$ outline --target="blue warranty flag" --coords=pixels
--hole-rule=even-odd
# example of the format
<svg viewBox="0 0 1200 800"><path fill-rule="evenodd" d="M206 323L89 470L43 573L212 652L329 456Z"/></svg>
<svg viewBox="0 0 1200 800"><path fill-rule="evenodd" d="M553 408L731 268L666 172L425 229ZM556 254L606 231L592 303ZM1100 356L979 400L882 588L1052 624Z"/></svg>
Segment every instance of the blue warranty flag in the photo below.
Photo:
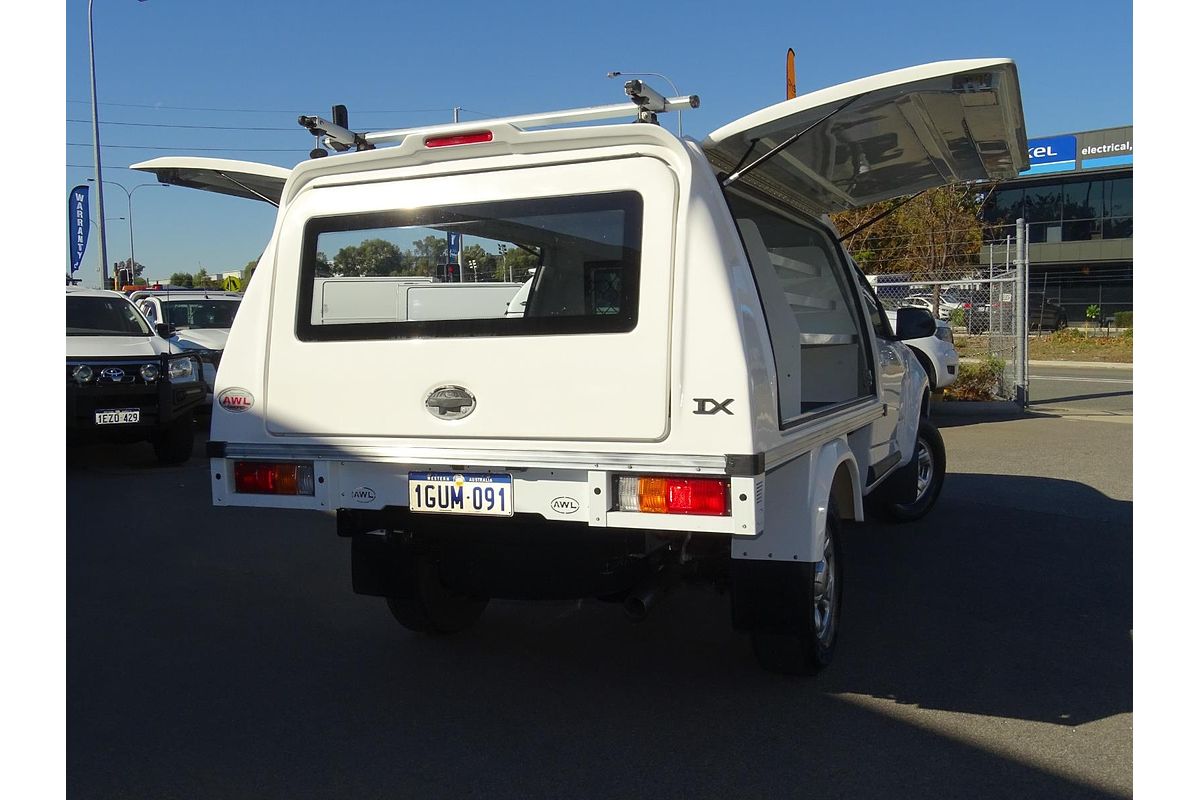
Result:
<svg viewBox="0 0 1200 800"><path fill-rule="evenodd" d="M447 232L448 258L449 262L457 263L460 250L461 240L461 233L451 232Z"/></svg>
<svg viewBox="0 0 1200 800"><path fill-rule="evenodd" d="M80 185L73 188L69 195L68 209L69 231L69 247L71 254L71 273L78 271L87 245L87 241L90 229L89 214L89 185Z"/></svg>

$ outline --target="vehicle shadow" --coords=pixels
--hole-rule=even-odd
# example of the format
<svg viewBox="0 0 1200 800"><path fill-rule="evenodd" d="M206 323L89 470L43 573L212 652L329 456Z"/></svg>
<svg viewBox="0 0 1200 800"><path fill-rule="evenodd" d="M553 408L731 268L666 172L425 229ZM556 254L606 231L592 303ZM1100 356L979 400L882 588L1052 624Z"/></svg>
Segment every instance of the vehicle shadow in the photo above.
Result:
<svg viewBox="0 0 1200 800"><path fill-rule="evenodd" d="M1031 406L1043 405L1050 403L1075 401L1093 399L1113 398L1134 395L1132 390L1107 392L1074 395L1040 399L1030 401Z"/></svg>
<svg viewBox="0 0 1200 800"><path fill-rule="evenodd" d="M902 527L870 523L846 526L844 625L836 663L815 679L786 678L759 671L746 637L729 631L728 597L686 587L673 594L639 626L624 621L618 606L593 601L543 604L493 602L478 627L461 636L430 638L401 630L381 600L350 594L348 543L335 537L330 518L310 513L207 507L205 475L184 475L187 513L173 517L170 526L116 525L102 532L86 524L112 477L68 507L68 792L87 796L490 797L793 797L1091 797L1123 794L903 721L847 701L860 695L910 706L1069 726L1131 711L1131 508L1076 482L996 475L951 474L938 507L926 520Z"/></svg>
<svg viewBox="0 0 1200 800"><path fill-rule="evenodd" d="M1028 408L1024 411L995 411L972 413L959 412L949 413L941 413L935 408L931 414L932 421L939 429L969 426L984 423L1009 422L1019 420L1042 418L1058 418L1062 415L1048 409L1038 410Z"/></svg>
<svg viewBox="0 0 1200 800"><path fill-rule="evenodd" d="M847 568L846 635L839 658L850 660L827 678L833 690L867 693L925 707L1073 726L1132 710L1132 503L1113 499L1084 484L1065 480L992 474L950 474L936 509L921 523L904 526L867 523L847 538ZM873 663L887 663L886 672L867 668Z"/></svg>

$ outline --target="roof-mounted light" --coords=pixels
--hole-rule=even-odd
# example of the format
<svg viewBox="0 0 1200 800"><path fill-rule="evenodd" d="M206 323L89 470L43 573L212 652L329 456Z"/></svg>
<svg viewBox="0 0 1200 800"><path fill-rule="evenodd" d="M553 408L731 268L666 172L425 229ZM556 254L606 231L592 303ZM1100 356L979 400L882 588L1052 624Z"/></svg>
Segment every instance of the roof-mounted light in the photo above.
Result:
<svg viewBox="0 0 1200 800"><path fill-rule="evenodd" d="M454 135L435 137L427 137L424 142L426 148L430 148L489 142L494 138L491 130L485 130Z"/></svg>

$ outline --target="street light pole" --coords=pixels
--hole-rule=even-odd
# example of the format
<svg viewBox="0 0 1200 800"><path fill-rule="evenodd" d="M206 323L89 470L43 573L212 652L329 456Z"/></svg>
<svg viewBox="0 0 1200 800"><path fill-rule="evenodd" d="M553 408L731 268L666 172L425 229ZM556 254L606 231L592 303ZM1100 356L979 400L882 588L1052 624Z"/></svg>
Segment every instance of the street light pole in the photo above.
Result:
<svg viewBox="0 0 1200 800"><path fill-rule="evenodd" d="M105 288L108 282L106 233L103 197L103 186L100 137L98 123L98 110L94 51L93 10L94 0L88 0L88 33L90 69L91 97L95 180L97 191L97 212L100 222L98 226L99 232L100 262L100 289ZM138 0L139 3L147 0Z"/></svg>
<svg viewBox="0 0 1200 800"><path fill-rule="evenodd" d="M633 72L611 71L607 73L607 78L613 78L626 75L633 76L652 76L661 78L671 86L675 96L679 96L679 90L671 80L664 75L654 72ZM677 111L678 134L681 139L683 135L682 128L682 111Z"/></svg>
<svg viewBox="0 0 1200 800"><path fill-rule="evenodd" d="M100 221L98 225L99 232L100 280L99 288L106 289L108 281L106 235L104 221L103 183L101 163L95 67L93 27L93 8L94 0L88 0L88 32L90 63L90 71L95 179L97 191L97 214Z"/></svg>
<svg viewBox="0 0 1200 800"><path fill-rule="evenodd" d="M145 183L135 186L131 191L118 182L114 181L102 181L117 186L127 194L127 216L129 227L130 253L129 269L131 282L136 278L136 264L134 244L134 230L132 208L132 194L139 189L149 187L170 188L170 184L152 183ZM87 182L94 182L96 180L88 177Z"/></svg>

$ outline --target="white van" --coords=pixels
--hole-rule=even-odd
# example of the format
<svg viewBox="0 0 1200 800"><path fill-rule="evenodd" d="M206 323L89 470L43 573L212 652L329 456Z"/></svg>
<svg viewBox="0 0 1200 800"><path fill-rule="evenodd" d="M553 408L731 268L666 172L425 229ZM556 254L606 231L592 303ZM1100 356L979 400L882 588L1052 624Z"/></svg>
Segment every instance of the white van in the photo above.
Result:
<svg viewBox="0 0 1200 800"><path fill-rule="evenodd" d="M631 80L631 104L350 136L356 151L308 161L272 182L275 168L194 158L162 158L135 166L161 179L279 203L275 228L231 333L220 369L209 449L214 504L337 512L337 533L351 539L354 590L383 597L402 626L435 634L460 631L478 620L489 598L596 597L619 600L638 619L678 580L708 581L731 591L734 626L749 633L761 665L775 671L812 673L830 662L840 626L842 575L839 525L862 518L868 501L898 519L924 515L938 497L946 465L942 441L929 419L926 373L900 339L930 335L935 323L925 311L902 308L897 331L862 302L858 279L826 215L951 182L1010 179L1028 164L1016 68L1008 59L932 63L866 78L778 103L723 126L701 142L678 138L654 123L656 113L697 104L693 97L663 99ZM404 245L451 233L489 254L516 253L538 263L521 314L427 319L332 319L320 313L318 254L380 238ZM553 127L618 116L637 116L641 123Z"/></svg>

